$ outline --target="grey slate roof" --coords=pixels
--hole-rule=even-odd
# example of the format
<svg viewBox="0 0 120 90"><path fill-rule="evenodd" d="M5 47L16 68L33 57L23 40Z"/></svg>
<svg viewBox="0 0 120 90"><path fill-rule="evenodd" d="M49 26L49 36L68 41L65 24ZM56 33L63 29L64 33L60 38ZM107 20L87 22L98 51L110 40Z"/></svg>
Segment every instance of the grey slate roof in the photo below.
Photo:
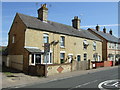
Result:
<svg viewBox="0 0 120 90"><path fill-rule="evenodd" d="M71 26L66 25L50 21L46 22L48 23L43 22L37 18L35 17L25 15L18 13L17 13L21 19L28 28L33 28L34 29L46 31L51 32L57 33L64 34L68 35L73 36L84 38L95 40L101 41L101 39L100 39L88 31L86 30L81 30L83 29L78 30L74 28Z"/></svg>
<svg viewBox="0 0 120 90"><path fill-rule="evenodd" d="M40 49L30 48L25 48L26 50L32 53L41 53L41 50Z"/></svg>
<svg viewBox="0 0 120 90"><path fill-rule="evenodd" d="M114 42L118 43L119 42L120 44L119 39L120 38L115 37L115 36L108 33L105 33L101 31L98 31L94 29L89 29L91 30L105 39L110 42Z"/></svg>

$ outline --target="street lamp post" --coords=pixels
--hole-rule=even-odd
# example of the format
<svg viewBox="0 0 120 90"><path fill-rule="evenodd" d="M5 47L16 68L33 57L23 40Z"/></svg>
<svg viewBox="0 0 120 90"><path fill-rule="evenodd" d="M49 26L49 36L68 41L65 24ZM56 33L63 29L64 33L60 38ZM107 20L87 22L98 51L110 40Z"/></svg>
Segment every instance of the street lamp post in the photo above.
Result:
<svg viewBox="0 0 120 90"><path fill-rule="evenodd" d="M45 77L47 77L47 67L48 55L47 55L49 51L50 53L50 44L48 43L44 43L44 51L45 57L44 55L46 63L45 68Z"/></svg>

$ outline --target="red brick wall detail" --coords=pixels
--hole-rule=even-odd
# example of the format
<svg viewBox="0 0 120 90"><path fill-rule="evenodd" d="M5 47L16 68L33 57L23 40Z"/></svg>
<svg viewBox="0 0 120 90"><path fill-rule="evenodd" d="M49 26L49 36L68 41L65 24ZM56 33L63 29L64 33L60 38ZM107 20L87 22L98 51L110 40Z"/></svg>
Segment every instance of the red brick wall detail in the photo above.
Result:
<svg viewBox="0 0 120 90"><path fill-rule="evenodd" d="M59 66L57 70L60 74L64 69L64 68L60 66L60 68Z"/></svg>
<svg viewBox="0 0 120 90"><path fill-rule="evenodd" d="M114 62L110 61L104 61L104 67L108 67L112 66L112 63Z"/></svg>

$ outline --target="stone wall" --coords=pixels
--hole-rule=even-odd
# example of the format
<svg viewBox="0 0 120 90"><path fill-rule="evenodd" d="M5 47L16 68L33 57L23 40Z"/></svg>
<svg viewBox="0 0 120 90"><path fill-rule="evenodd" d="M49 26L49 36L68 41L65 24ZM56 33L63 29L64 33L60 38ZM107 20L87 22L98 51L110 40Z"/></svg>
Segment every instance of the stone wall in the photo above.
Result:
<svg viewBox="0 0 120 90"><path fill-rule="evenodd" d="M52 65L54 64L48 65L47 66L47 76L52 75L59 73L71 72L71 63L67 63L65 64L56 64Z"/></svg>

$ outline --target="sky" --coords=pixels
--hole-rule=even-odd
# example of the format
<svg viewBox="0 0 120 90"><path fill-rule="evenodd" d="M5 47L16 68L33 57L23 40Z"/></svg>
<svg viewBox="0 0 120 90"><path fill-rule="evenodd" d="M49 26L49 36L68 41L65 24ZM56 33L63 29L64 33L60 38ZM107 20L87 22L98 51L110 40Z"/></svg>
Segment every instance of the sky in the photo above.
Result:
<svg viewBox="0 0 120 90"><path fill-rule="evenodd" d="M95 27L97 24L100 25L100 30L102 31L105 25L108 33L111 28L112 30L114 35L118 37L118 2L45 2L47 4L48 10L48 20L49 20L60 23L72 26L72 20L74 16L78 16L81 20L80 28L84 29L91 28L95 28ZM5 46L8 44L8 33L12 24L14 18L17 12L23 14L32 16L37 17L37 11L44 2L10 2L2 2L2 32L1 31L0 33L2 33L2 38L2 42L0 42L0 45Z"/></svg>

